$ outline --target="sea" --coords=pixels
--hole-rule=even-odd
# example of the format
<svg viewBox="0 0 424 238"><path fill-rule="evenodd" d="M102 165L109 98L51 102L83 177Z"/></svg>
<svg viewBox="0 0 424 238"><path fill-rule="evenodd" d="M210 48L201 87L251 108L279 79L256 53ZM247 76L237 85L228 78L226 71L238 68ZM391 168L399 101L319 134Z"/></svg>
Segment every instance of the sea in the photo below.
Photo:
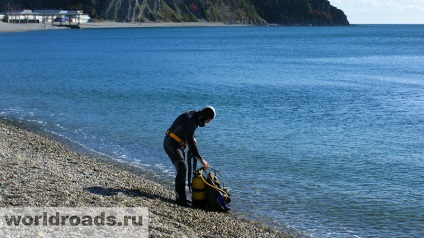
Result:
<svg viewBox="0 0 424 238"><path fill-rule="evenodd" d="M163 149L163 140L165 132L177 116L188 110L199 110L208 105L215 106L217 116L212 122L196 131L199 151L212 167L219 171L232 197L231 212L278 230L296 230L301 235L316 237L424 237L424 25L354 25L346 27L198 27L92 29L37 31L0 33L0 117L32 125L46 132L76 143L86 150L112 159L150 174L151 178L173 188L175 169Z"/></svg>

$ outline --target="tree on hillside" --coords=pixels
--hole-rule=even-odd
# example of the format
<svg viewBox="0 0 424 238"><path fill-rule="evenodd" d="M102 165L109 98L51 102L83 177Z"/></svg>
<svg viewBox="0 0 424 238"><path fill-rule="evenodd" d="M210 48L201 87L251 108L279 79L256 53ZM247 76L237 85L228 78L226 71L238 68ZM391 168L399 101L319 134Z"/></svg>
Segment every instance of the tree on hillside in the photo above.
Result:
<svg viewBox="0 0 424 238"><path fill-rule="evenodd" d="M16 2L17 1L7 0L0 0L0 12L3 11L12 11L18 8L18 6Z"/></svg>
<svg viewBox="0 0 424 238"><path fill-rule="evenodd" d="M15 9L19 8L24 9L80 9L86 6L90 6L93 2L97 2L94 0L66 0L62 1L54 0L2 0L5 1L7 5L14 6Z"/></svg>

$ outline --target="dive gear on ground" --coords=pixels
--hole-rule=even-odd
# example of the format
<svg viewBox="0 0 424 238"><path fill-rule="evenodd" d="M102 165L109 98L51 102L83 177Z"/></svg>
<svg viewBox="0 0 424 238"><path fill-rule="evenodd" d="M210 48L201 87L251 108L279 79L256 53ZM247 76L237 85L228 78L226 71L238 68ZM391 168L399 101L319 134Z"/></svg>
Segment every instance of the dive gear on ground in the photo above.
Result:
<svg viewBox="0 0 424 238"><path fill-rule="evenodd" d="M228 191L224 188L223 179L222 180L222 188L220 182L216 175L217 173L220 174L217 170L210 168L211 172L209 172L205 179L204 172L206 172L203 167L195 171L192 183L192 206L198 208L206 209L212 211L223 212L227 212L230 210L229 205L231 199Z"/></svg>

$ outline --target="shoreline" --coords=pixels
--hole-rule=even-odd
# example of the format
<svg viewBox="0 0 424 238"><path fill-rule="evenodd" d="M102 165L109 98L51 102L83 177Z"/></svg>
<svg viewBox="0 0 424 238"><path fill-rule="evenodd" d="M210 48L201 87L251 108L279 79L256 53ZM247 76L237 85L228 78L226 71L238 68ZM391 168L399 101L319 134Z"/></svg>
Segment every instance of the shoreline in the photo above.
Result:
<svg viewBox="0 0 424 238"><path fill-rule="evenodd" d="M237 214L209 212L197 209L180 207L174 203L174 193L171 188L162 185L148 178L148 173L136 172L121 167L97 157L76 152L60 141L54 140L42 133L34 132L17 122L0 120L0 183L0 207L4 208L27 207L148 207L150 215L149 237L246 237L300 237L296 232L284 227L282 231L277 231L257 222L238 217Z"/></svg>
<svg viewBox="0 0 424 238"><path fill-rule="evenodd" d="M124 22L105 21L101 21L97 22L80 23L80 29L90 29L113 28L148 28L181 27L204 27L243 26L247 25L235 24L226 24L219 22L154 22L142 23L138 22L130 23ZM54 26L49 24L35 23L8 23L0 21L0 32L21 32L39 30L57 30L70 29L69 27L63 26Z"/></svg>

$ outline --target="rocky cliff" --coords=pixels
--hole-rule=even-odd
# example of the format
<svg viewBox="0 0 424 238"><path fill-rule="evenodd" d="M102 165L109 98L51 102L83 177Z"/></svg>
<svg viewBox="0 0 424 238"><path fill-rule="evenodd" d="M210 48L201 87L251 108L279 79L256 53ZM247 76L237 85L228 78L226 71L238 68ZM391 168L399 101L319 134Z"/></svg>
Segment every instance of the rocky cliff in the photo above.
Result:
<svg viewBox="0 0 424 238"><path fill-rule="evenodd" d="M137 22L155 22L159 21L166 22L192 22L203 21L233 23L252 24L263 24L266 22L257 13L252 3L248 4L247 1L221 0L132 0L106 0L100 1L96 1L102 4L96 4L95 10L94 14L101 18L112 19L116 21Z"/></svg>

